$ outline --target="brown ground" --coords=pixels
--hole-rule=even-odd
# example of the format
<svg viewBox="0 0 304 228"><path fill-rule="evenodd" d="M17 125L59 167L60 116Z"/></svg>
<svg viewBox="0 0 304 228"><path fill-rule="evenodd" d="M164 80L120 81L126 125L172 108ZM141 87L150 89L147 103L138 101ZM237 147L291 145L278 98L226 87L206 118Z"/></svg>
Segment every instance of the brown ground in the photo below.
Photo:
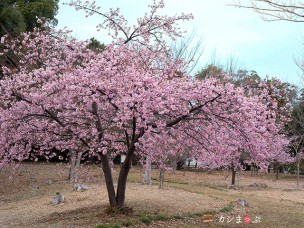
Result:
<svg viewBox="0 0 304 228"><path fill-rule="evenodd" d="M181 171L174 174L167 172L166 177L165 189L158 189L157 182L158 171L154 169L155 185L147 186L141 184L142 168L133 168L130 174L126 197L127 205L133 209L134 213L130 215L107 215L105 211L107 199L101 168L97 166L87 166L80 171L81 182L89 186L89 190L84 192L73 192L73 184L67 182L67 168L63 165L37 163L33 164L25 163L17 170L12 179L9 178L11 170L7 169L0 172L0 227L93 227L97 224L114 223L121 221L133 221L134 227L143 227L142 218L148 215L156 220L162 220L159 216L166 216L167 219L177 215L180 219L172 219L152 222L151 227L217 227L221 225L225 227L244 227L244 222L236 224L236 216L250 215L253 220L257 216L261 216L261 222L257 224L249 224L248 227L304 227L304 191L296 191L295 177L291 175L281 175L279 180L275 181L274 175L261 173L256 177L251 177L249 172L240 174L240 190L228 190L224 172L215 172L209 175L205 172L188 172ZM209 224L203 223L201 214L213 210L217 212L214 216L214 221ZM57 192L64 194L65 202L56 206L51 204L52 197ZM249 201L249 206L244 208L237 205L236 201L241 198ZM220 216L234 218L230 223L224 222L219 224L218 220ZM259 187L248 187L255 182ZM227 209L227 204L232 204L233 208ZM118 171L117 167L114 171L115 177ZM226 206L226 211L218 212ZM302 176L301 181L302 187L304 178ZM51 179L51 184L47 183Z"/></svg>

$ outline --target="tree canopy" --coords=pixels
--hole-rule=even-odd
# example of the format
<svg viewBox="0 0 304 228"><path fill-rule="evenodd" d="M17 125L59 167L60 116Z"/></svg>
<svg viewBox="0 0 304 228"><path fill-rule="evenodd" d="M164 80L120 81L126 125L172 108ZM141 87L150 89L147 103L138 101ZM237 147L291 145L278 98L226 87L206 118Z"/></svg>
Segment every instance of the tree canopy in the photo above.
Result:
<svg viewBox="0 0 304 228"><path fill-rule="evenodd" d="M0 4L0 37L5 34L9 34L12 36L16 36L21 32L28 31L32 31L36 27L40 25L37 22L37 17L42 17L47 18L51 21L53 25L57 25L57 20L55 17L57 13L59 0L26 0L28 1L20 0L2 0Z"/></svg>

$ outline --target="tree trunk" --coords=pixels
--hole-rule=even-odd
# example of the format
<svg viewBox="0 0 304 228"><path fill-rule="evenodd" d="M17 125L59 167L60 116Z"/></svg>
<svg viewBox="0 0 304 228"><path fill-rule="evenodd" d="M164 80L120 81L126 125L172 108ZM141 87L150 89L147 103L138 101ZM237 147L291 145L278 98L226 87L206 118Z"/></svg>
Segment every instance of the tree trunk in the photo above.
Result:
<svg viewBox="0 0 304 228"><path fill-rule="evenodd" d="M251 176L257 176L258 174L258 167L254 165L255 166L251 166Z"/></svg>
<svg viewBox="0 0 304 228"><path fill-rule="evenodd" d="M172 163L172 168L173 166L172 171L173 172L171 173L176 174L177 166L177 159L178 158L174 157Z"/></svg>
<svg viewBox="0 0 304 228"><path fill-rule="evenodd" d="M165 170L161 168L160 170L159 179L160 183L159 188L162 189L163 189L164 182L164 178Z"/></svg>
<svg viewBox="0 0 304 228"><path fill-rule="evenodd" d="M83 153L84 152L78 152L77 155L76 168L79 168L81 164L81 160Z"/></svg>
<svg viewBox="0 0 304 228"><path fill-rule="evenodd" d="M189 157L187 168L189 172L190 169L190 163L191 161Z"/></svg>
<svg viewBox="0 0 304 228"><path fill-rule="evenodd" d="M69 181L72 182L78 182L78 176L77 171L80 166L81 160L81 159L83 152L80 152L76 153L75 151L70 151L70 162L69 177Z"/></svg>
<svg viewBox="0 0 304 228"><path fill-rule="evenodd" d="M279 176L279 169L277 167L276 172L276 180L278 180Z"/></svg>
<svg viewBox="0 0 304 228"><path fill-rule="evenodd" d="M144 184L149 185L153 184L152 183L152 177L151 179L152 171L151 158L149 154L146 158L146 162L144 170L145 171L144 174Z"/></svg>
<svg viewBox="0 0 304 228"><path fill-rule="evenodd" d="M234 186L235 186L235 183L236 171L233 167L232 169L232 178L231 185Z"/></svg>
<svg viewBox="0 0 304 228"><path fill-rule="evenodd" d="M76 153L77 152L69 150L71 151L69 151L70 155L70 162L69 177L69 181L72 182L76 182L78 181L76 167Z"/></svg>
<svg viewBox="0 0 304 228"><path fill-rule="evenodd" d="M298 159L297 164L297 190L301 189L300 188L300 159Z"/></svg>
<svg viewBox="0 0 304 228"><path fill-rule="evenodd" d="M125 160L123 164L122 165L119 175L117 187L117 194L116 198L117 206L121 208L124 208L126 187L127 178L131 165L132 158L135 151L135 145L133 144L128 150L128 152Z"/></svg>
<svg viewBox="0 0 304 228"><path fill-rule="evenodd" d="M103 171L106 183L106 184L108 195L110 206L111 207L116 207L118 206L115 195L114 183L113 182L112 173L108 156L103 154L101 155L101 159L102 167Z"/></svg>

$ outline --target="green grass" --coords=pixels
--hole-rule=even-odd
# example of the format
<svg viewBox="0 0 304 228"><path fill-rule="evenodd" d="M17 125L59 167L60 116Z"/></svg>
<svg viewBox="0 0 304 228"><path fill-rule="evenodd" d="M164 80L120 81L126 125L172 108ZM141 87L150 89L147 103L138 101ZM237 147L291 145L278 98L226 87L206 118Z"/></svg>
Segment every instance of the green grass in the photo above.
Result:
<svg viewBox="0 0 304 228"><path fill-rule="evenodd" d="M100 225L96 225L95 228L120 228L121 226L117 224L98 224Z"/></svg>
<svg viewBox="0 0 304 228"><path fill-rule="evenodd" d="M207 210L207 211L202 214L216 214L218 212L215 210Z"/></svg>
<svg viewBox="0 0 304 228"><path fill-rule="evenodd" d="M143 212L137 214L138 217L140 222L145 224L148 225L152 223L154 221L164 221L168 220L175 219L174 216L170 216L158 214L159 215L153 215Z"/></svg>
<svg viewBox="0 0 304 228"><path fill-rule="evenodd" d="M219 212L223 212L221 213L227 212L231 212L232 211L234 207L232 203L227 204L226 206L219 210Z"/></svg>
<svg viewBox="0 0 304 228"><path fill-rule="evenodd" d="M173 215L171 216L159 214L155 215L150 214L146 212L138 212L134 214L134 218L128 220L124 220L109 224L100 224L95 226L95 228L114 228L129 227L133 226L137 224L142 224L149 225L157 221L178 220L182 220L188 218L200 217L204 214L208 214L206 213L212 214L216 212L211 210L203 213L187 213L183 215Z"/></svg>
<svg viewBox="0 0 304 228"><path fill-rule="evenodd" d="M123 220L115 223L109 224L100 224L95 226L95 228L114 228L129 227L133 226L139 223L136 220L132 219L129 220Z"/></svg>

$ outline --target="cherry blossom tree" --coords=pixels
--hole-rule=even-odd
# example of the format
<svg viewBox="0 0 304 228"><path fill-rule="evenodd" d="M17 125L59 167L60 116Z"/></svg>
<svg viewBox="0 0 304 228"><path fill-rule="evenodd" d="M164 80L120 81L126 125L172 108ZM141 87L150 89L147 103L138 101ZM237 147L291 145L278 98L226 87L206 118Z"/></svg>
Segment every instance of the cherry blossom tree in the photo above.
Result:
<svg viewBox="0 0 304 228"><path fill-rule="evenodd" d="M266 158L272 153L269 149L275 146L278 151L283 150L285 142L280 132L281 125L276 122L276 112L268 108L263 99L264 92L261 96L247 96L243 88L238 88L229 82L225 83L211 77L202 81L194 80L182 70L185 62L174 59L165 41L169 38L173 39L182 34L175 23L179 21L192 19L192 15L168 16L159 16L156 11L164 7L163 1L155 2L150 6L151 12L140 18L135 26L128 26L127 20L120 14L118 9L112 9L107 13L102 13L94 3L75 1L71 1L70 5L76 8L85 10L89 15L96 14L103 16L104 20L98 27L108 29L114 41L101 52L95 52L86 48L87 43L78 41L70 36L67 31L44 30L36 29L32 32L23 34L13 41L2 36L1 41L6 48L3 52L12 51L18 55L20 60L17 69L3 68L4 76L0 83L0 148L1 168L13 161L21 161L29 157L35 147L35 153L46 156L56 156L45 153L52 147L60 151L78 151L85 147L91 154L100 158L107 188L110 206L124 208L127 178L131 165L132 158L136 155L142 158L149 156L152 161L164 166L167 159L186 150L190 155L204 161L212 161L217 167L233 163L237 168L239 164L233 155L240 148L245 148L250 155L247 160L262 166L267 166ZM110 164L111 158L123 152L126 156L119 173L116 192ZM272 105L276 106L276 101L272 100Z"/></svg>

